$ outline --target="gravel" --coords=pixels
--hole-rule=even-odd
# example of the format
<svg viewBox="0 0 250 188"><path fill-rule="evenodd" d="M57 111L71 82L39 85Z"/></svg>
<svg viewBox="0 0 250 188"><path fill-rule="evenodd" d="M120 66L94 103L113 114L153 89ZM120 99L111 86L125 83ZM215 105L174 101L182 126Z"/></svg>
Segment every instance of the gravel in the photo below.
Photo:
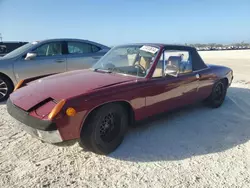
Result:
<svg viewBox="0 0 250 188"><path fill-rule="evenodd" d="M182 109L176 112L155 117L149 121L142 123L136 128L130 130L121 146L109 156L102 156L86 151L79 147L78 143L70 142L61 146L57 146L41 142L18 128L20 124L10 117L6 111L5 103L0 104L0 187L54 187L147 187L246 187L250 187L250 99L250 82L249 77L250 63L246 65L248 58L236 58L233 54L231 60L228 52L224 51L219 53L200 53L208 63L224 62L234 68L233 62L237 62L234 82L229 90L225 102L221 108L215 109L210 109L199 104ZM242 63L242 72L238 62Z"/></svg>

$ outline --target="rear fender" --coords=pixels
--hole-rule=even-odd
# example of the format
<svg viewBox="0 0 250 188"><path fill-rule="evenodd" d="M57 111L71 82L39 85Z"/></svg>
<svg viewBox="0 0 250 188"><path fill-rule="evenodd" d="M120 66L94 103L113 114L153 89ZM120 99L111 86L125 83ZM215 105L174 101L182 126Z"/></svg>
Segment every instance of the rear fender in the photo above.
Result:
<svg viewBox="0 0 250 188"><path fill-rule="evenodd" d="M209 66L211 70L211 72L215 73L216 76L215 83L219 80L224 79L226 78L228 81L228 86L230 86L232 82L233 78L233 70L229 68L224 66L214 65L209 65Z"/></svg>

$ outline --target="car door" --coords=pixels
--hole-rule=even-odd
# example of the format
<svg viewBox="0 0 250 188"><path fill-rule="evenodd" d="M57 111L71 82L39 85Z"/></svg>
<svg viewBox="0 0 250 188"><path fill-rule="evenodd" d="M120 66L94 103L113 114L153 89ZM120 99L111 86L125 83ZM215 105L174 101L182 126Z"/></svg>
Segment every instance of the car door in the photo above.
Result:
<svg viewBox="0 0 250 188"><path fill-rule="evenodd" d="M147 92L146 99L146 106L149 111L155 113L160 113L166 111L172 110L192 103L196 100L197 88L197 80L193 74L189 74L184 76L184 75L176 77L167 76L162 78L152 78L152 79L148 81L147 85L146 94Z"/></svg>
<svg viewBox="0 0 250 188"><path fill-rule="evenodd" d="M147 84L146 106L149 113L158 113L171 110L196 102L198 98L198 94L199 80L196 73L192 71L192 66L186 69L186 71L178 70L178 74L174 74L170 73L172 69L166 66L167 63L172 61L173 64L173 60L180 56L174 55L171 51L171 55L166 56L166 61L160 60L152 76L149 80ZM164 67L166 75L162 76L162 67ZM162 65L162 63L166 64L163 66ZM191 66L192 62L189 62ZM164 52L167 53L169 52Z"/></svg>
<svg viewBox="0 0 250 188"><path fill-rule="evenodd" d="M86 69L91 67L107 52L99 47L90 43L78 41L67 41L67 53L68 51L67 58L67 69L68 71L82 69Z"/></svg>
<svg viewBox="0 0 250 188"><path fill-rule="evenodd" d="M16 78L18 81L24 79L37 76L50 74L55 73L65 72L66 70L66 57L63 53L63 43L59 41L54 41L56 42L52 42L44 43L39 46L31 51L31 52L36 54L36 57L33 58L29 60L25 60L25 57L23 57L14 63L14 71Z"/></svg>
<svg viewBox="0 0 250 188"><path fill-rule="evenodd" d="M203 69L195 71L196 75L196 76L198 79L199 80L198 95L199 100L203 100L205 99L211 94L214 83L215 83L216 77L211 71L211 69L207 67Z"/></svg>

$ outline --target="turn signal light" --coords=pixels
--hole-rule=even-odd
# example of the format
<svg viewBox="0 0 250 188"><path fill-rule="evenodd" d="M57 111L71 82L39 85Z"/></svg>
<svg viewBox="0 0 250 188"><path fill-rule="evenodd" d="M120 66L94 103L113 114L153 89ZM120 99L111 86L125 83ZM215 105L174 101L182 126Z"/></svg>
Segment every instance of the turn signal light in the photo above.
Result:
<svg viewBox="0 0 250 188"><path fill-rule="evenodd" d="M76 110L74 108L70 107L71 108L67 108L66 113L68 116L75 116L76 114Z"/></svg>
<svg viewBox="0 0 250 188"><path fill-rule="evenodd" d="M25 80L20 80L15 87L13 91L15 91L21 87L24 81Z"/></svg>
<svg viewBox="0 0 250 188"><path fill-rule="evenodd" d="M66 101L67 100L62 99L64 100L58 101L60 102L56 104L56 105L52 110L48 116L48 119L51 120L60 112Z"/></svg>

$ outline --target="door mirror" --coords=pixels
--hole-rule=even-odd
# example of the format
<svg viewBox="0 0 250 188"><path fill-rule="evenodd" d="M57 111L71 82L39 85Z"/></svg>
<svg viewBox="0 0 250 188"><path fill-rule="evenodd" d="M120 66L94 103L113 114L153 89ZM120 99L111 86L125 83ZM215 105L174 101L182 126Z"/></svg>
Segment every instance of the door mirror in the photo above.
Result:
<svg viewBox="0 0 250 188"><path fill-rule="evenodd" d="M170 56L168 59L164 73L165 73L165 76L168 75L177 77L180 70L180 65L181 57L179 56Z"/></svg>
<svg viewBox="0 0 250 188"><path fill-rule="evenodd" d="M30 60L34 59L37 55L36 53L31 52L27 53L27 54L25 58L25 60Z"/></svg>
<svg viewBox="0 0 250 188"><path fill-rule="evenodd" d="M174 64L176 65L172 64L168 64L166 67L165 72L164 70L165 76L168 75L172 76L177 77L179 73L179 64Z"/></svg>
<svg viewBox="0 0 250 188"><path fill-rule="evenodd" d="M165 72L165 76L169 75L172 76L177 77L179 72L180 71L176 70L166 69Z"/></svg>

